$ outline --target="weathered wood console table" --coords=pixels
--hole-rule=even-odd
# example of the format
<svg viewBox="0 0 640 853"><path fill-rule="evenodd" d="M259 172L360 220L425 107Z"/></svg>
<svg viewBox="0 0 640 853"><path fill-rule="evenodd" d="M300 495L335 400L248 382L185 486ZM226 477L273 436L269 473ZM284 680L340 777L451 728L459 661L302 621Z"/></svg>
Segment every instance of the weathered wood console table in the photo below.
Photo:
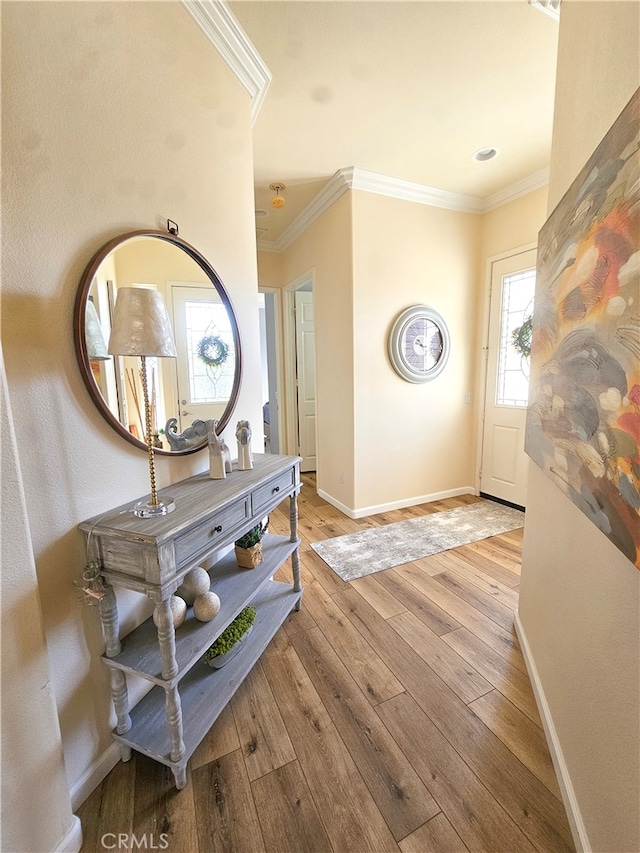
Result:
<svg viewBox="0 0 640 853"><path fill-rule="evenodd" d="M297 496L300 490L299 457L255 454L252 470L234 471L221 480L210 480L207 472L177 483L159 492L175 498L176 511L159 518L136 518L132 513L133 502L81 524L90 561L98 562L107 592L99 605L106 642L104 661L109 668L112 694L117 720L114 736L121 744L123 760L129 760L132 748L172 768L178 789L186 785L186 763L292 609L299 609L302 594L297 539ZM169 599L190 569L220 551L256 525L286 497L290 498L290 537L267 535L263 538L264 559L254 570L238 569L233 550L210 568L211 588L221 599L219 615L205 624L195 619L190 608L182 626L174 630ZM201 661L204 652L248 603L257 609L256 621L241 653L219 670L214 670ZM157 630L151 618L121 639L114 588L120 586L145 594L154 601ZM129 708L126 674L138 676L155 685L133 709ZM291 555L293 585L272 581L272 575Z"/></svg>

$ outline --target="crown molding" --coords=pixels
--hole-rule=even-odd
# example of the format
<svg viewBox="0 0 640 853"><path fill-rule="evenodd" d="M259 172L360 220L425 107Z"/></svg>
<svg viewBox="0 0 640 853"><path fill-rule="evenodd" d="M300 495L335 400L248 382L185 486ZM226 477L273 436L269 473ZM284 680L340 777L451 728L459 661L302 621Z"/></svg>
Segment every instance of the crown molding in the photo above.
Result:
<svg viewBox="0 0 640 853"><path fill-rule="evenodd" d="M424 185L360 169L353 168L352 188L403 200L467 213L482 213L482 200L472 196L464 195L441 190Z"/></svg>
<svg viewBox="0 0 640 853"><path fill-rule="evenodd" d="M275 242L262 239L257 240L257 247L259 251L278 253L285 250L346 192L352 187L354 168L348 167L337 171L307 206L285 230Z"/></svg>
<svg viewBox="0 0 640 853"><path fill-rule="evenodd" d="M550 171L547 167L499 191L484 199L482 205L482 213L488 213L516 199L536 190L548 185Z"/></svg>
<svg viewBox="0 0 640 853"><path fill-rule="evenodd" d="M479 215L490 212L507 203L547 185L549 180L549 169L545 168L493 194L485 199L453 193L352 167L348 167L337 171L303 211L288 227L275 242L260 238L257 242L258 251L270 253L279 253L285 250L296 240L333 204L348 190L353 189L379 194L398 199L451 210Z"/></svg>
<svg viewBox="0 0 640 853"><path fill-rule="evenodd" d="M184 6L232 72L251 97L251 117L253 125L257 117L271 81L272 76L263 60L232 13L224 0L182 0Z"/></svg>

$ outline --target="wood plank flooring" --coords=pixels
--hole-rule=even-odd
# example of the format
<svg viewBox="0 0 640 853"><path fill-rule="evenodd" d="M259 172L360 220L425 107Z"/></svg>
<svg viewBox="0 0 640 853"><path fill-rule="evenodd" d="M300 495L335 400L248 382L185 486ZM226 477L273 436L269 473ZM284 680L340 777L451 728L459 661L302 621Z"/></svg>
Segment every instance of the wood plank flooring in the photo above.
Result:
<svg viewBox="0 0 640 853"><path fill-rule="evenodd" d="M120 851L161 844L171 853L384 853L429 853L571 851L575 849L513 622L518 593L522 531L512 531L345 584L310 548L312 541L453 508L477 499L468 495L352 521L316 495L314 475L304 475L299 503L302 577L305 588L301 612L292 613L194 755L189 766L187 788L177 792L169 769L135 753L129 764L119 764L78 810L83 825L85 853L104 850L116 840ZM288 534L288 504L271 515L271 531ZM277 579L290 580L289 565L279 570Z"/></svg>

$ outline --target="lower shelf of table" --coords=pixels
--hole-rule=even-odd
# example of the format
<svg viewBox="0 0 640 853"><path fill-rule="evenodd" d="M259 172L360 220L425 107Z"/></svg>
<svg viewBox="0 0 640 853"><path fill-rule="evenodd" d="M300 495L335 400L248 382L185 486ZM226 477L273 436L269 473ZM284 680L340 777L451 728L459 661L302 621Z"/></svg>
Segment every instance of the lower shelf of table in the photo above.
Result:
<svg viewBox="0 0 640 853"><path fill-rule="evenodd" d="M287 584L271 581L262 588L251 603L256 609L256 621L241 653L221 669L215 671L203 661L198 662L179 684L182 712L184 739L186 750L182 765L191 756L302 595ZM166 690L156 685L131 711L132 728L124 734L113 733L117 740L154 759L170 766L174 766L170 756L170 740L165 706Z"/></svg>

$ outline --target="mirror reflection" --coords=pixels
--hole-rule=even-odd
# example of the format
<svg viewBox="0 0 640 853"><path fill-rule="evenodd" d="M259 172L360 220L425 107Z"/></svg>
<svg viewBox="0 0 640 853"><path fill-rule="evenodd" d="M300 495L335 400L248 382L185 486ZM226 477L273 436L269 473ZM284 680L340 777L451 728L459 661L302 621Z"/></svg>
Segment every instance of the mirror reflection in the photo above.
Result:
<svg viewBox="0 0 640 853"><path fill-rule="evenodd" d="M230 419L238 392L240 373L239 342L235 317L227 295L215 273L196 251L177 237L159 232L142 232L107 245L94 259L85 272L76 303L76 331L79 360L87 386L102 413L129 440L144 448L145 428L140 360L134 357L112 356L107 353L113 311L120 287L136 287L158 290L164 297L172 323L177 352L177 359L147 358L147 378L152 414L153 443L160 453L191 453L206 444L206 428L200 423L210 419L220 421L219 432Z"/></svg>

